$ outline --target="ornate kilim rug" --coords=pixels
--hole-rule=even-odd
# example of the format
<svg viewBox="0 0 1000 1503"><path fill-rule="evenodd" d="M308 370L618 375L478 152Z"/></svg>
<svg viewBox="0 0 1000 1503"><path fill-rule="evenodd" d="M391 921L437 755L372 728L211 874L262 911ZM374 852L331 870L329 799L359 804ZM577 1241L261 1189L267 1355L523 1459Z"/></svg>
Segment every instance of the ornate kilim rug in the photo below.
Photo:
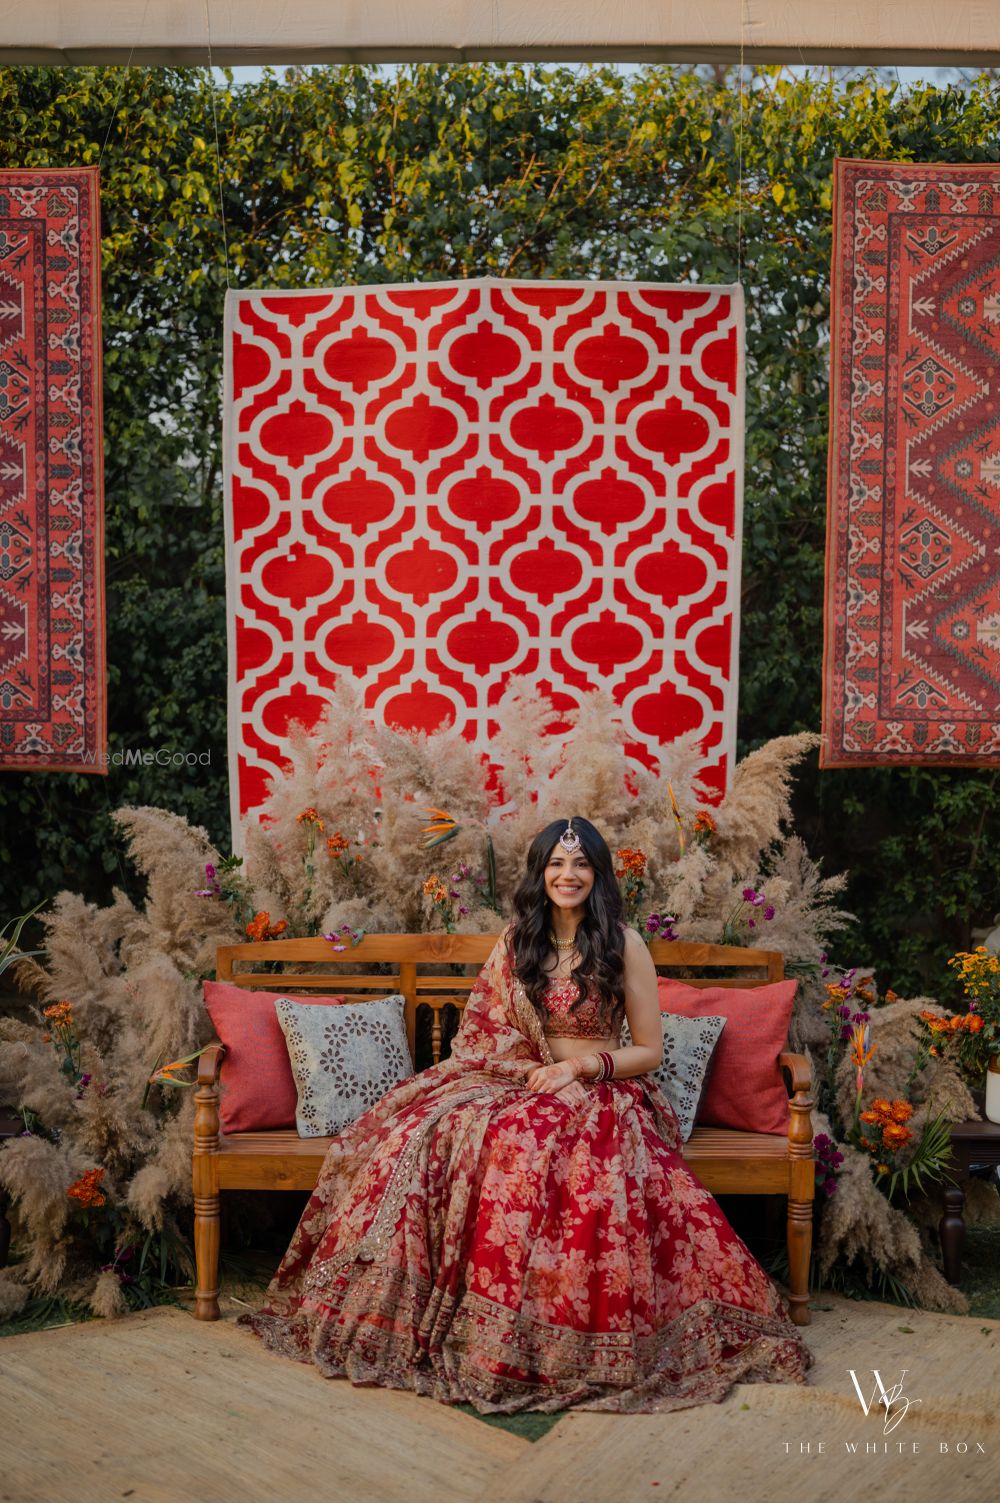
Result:
<svg viewBox="0 0 1000 1503"><path fill-rule="evenodd" d="M929 165L841 160L835 164L831 408L822 765L902 764L983 765L1000 761L1000 167Z"/></svg>
<svg viewBox="0 0 1000 1503"><path fill-rule="evenodd" d="M692 730L704 739L704 780L720 791L726 786L734 748L742 504L743 312L738 288L645 284L472 281L324 291L231 293L226 303L227 545L230 630L230 746L234 823L263 802L270 777L285 767L289 723L314 724L340 675L352 675L372 716L405 728L434 730L446 724L488 749L496 705L510 676L527 677L569 710L599 685L611 689L626 726L629 756L651 766L664 742Z"/></svg>
<svg viewBox="0 0 1000 1503"><path fill-rule="evenodd" d="M97 168L33 171L0 170L0 768L105 773L106 721L103 540L100 281L100 233Z"/></svg>

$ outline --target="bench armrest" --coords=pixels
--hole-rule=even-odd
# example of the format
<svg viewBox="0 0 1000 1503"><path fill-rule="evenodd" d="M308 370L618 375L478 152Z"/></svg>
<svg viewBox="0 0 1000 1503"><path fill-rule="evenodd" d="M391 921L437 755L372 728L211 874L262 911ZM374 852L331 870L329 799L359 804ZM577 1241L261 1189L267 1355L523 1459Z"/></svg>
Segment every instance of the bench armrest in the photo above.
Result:
<svg viewBox="0 0 1000 1503"><path fill-rule="evenodd" d="M788 1072L791 1082L790 1095L801 1091L809 1093L812 1085L810 1063L806 1057L797 1053L783 1052L778 1057L779 1068Z"/></svg>
<svg viewBox="0 0 1000 1503"><path fill-rule="evenodd" d="M225 1047L217 1038L208 1045L199 1057L197 1083L199 1087L214 1087L218 1085L219 1078Z"/></svg>

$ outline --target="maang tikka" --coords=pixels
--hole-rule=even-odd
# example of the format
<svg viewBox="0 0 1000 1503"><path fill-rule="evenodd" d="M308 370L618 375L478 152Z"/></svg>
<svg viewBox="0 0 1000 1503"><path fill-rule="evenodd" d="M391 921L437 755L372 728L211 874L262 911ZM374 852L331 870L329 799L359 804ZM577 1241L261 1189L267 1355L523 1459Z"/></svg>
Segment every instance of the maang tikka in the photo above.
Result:
<svg viewBox="0 0 1000 1503"><path fill-rule="evenodd" d="M573 854L580 849L581 843L580 837L573 829L573 822L571 817L564 832L559 836L558 845L569 854Z"/></svg>

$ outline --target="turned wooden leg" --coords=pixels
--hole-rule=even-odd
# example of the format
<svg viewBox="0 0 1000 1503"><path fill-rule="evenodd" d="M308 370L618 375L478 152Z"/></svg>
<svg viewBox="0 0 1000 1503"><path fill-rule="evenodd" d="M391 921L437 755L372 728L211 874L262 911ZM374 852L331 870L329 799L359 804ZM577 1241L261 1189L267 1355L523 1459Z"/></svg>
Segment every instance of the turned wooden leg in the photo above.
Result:
<svg viewBox="0 0 1000 1503"><path fill-rule="evenodd" d="M197 1319L211 1321L220 1319L218 1274L220 1243L220 1200L217 1192L213 1195L194 1195L194 1234L197 1281L195 1296L195 1314Z"/></svg>
<svg viewBox="0 0 1000 1503"><path fill-rule="evenodd" d="M964 1191L960 1183L944 1187L944 1212L939 1223L939 1236L942 1254L943 1272L949 1284L958 1285L961 1273L961 1259L965 1237L964 1208Z"/></svg>
<svg viewBox="0 0 1000 1503"><path fill-rule="evenodd" d="M791 1319L798 1326L807 1326L811 1319L808 1303L809 1299L809 1276L813 1229L813 1202L796 1200L790 1197L788 1203L787 1242L789 1270L789 1302Z"/></svg>
<svg viewBox="0 0 1000 1503"><path fill-rule="evenodd" d="M192 1162L192 1183L194 1206L194 1234L196 1270L195 1315L198 1320L218 1320L220 1315L218 1298L219 1290L220 1212L217 1155L219 1136L218 1098L214 1084L199 1077L199 1087L195 1093L194 1148Z"/></svg>

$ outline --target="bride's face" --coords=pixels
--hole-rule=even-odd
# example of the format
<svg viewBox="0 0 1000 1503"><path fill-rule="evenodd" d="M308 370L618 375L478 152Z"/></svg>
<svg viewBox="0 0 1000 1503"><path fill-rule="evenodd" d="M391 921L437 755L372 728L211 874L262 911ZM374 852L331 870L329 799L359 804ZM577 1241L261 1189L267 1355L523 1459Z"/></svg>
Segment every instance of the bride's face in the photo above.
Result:
<svg viewBox="0 0 1000 1503"><path fill-rule="evenodd" d="M584 905L594 885L595 877L594 870L582 849L568 854L557 844L550 855L544 873L546 896L559 909L570 910Z"/></svg>

